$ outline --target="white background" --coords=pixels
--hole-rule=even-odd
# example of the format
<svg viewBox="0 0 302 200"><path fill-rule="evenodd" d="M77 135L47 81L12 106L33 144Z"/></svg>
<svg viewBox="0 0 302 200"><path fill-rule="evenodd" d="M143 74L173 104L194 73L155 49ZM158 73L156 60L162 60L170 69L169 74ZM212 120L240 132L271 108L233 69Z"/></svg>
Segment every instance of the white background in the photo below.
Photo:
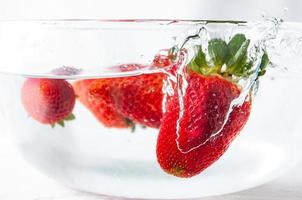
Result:
<svg viewBox="0 0 302 200"><path fill-rule="evenodd" d="M259 19L262 13L267 13L268 15L280 17L290 20L301 21L302 17L301 11L302 5L302 1L298 0L211 0L0 0L0 19L34 19L71 18L148 18L193 19ZM284 8L288 8L288 12L283 12Z"/></svg>
<svg viewBox="0 0 302 200"><path fill-rule="evenodd" d="M273 16L280 17L286 20L295 21L302 21L302 1L298 0L215 0L185 0L181 1L173 0L163 0L159 1L155 0L82 0L8 0L0 0L0 20L7 19L33 19L86 18L98 18L117 19L140 18L177 19L223 19L246 20L259 20L264 12L268 16ZM58 185L44 176L33 170L7 146L0 148L0 186L0 199L3 200L52 200L94 200L102 198L68 190L63 187ZM302 175L300 171L301 166L297 168L275 181L264 186L251 190L235 194L216 198L220 200L240 199L263 200L269 199L274 200L288 199L295 200L302 199ZM4 132L0 133L0 139ZM212 200L215 198L209 198L208 200Z"/></svg>

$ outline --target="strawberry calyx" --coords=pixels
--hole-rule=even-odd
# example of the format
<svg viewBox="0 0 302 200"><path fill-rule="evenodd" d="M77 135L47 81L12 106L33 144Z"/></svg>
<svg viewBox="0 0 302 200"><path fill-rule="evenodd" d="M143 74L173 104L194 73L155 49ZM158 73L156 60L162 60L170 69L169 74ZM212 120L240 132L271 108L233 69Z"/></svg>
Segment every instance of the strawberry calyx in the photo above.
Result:
<svg viewBox="0 0 302 200"><path fill-rule="evenodd" d="M255 61L248 57L248 50L250 43L250 39L247 39L244 34L235 34L227 44L224 40L218 38L212 39L208 42L208 58L203 50L201 45L196 45L192 48L194 48L195 54L191 61L189 62L188 67L193 71L203 75L210 75L217 74L222 76L235 82L233 77L240 78L247 78L256 71L253 68ZM260 66L258 72L258 77L265 74L267 65L270 63L268 56L266 52L264 52L261 58Z"/></svg>
<svg viewBox="0 0 302 200"><path fill-rule="evenodd" d="M52 129L53 128L57 125L62 126L60 127L65 127L65 122L66 122L70 121L75 120L76 117L75 116L73 113L70 113L69 115L62 120L59 121L55 123L51 124Z"/></svg>
<svg viewBox="0 0 302 200"><path fill-rule="evenodd" d="M128 118L123 119L125 120L125 122L129 128L130 128L132 133L135 132L136 126L136 125L133 121Z"/></svg>

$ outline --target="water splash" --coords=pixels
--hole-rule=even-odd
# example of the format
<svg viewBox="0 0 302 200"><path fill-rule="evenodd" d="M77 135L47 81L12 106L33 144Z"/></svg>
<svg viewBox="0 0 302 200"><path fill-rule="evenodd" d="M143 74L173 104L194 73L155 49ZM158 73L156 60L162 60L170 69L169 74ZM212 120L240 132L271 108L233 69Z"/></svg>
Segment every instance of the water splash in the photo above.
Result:
<svg viewBox="0 0 302 200"><path fill-rule="evenodd" d="M180 52L185 51L187 56L185 61L179 67L177 71L176 76L177 84L176 82L178 98L180 110L179 111L179 117L176 124L176 135L177 133L176 142L177 146L180 152L184 153L188 153L198 148L206 143L215 137L218 137L224 128L227 123L230 116L232 112L235 107L240 106L249 98L257 92L259 83L258 78L259 75L262 57L266 51L266 48L272 40L276 39L282 20L276 18L272 18L267 20L264 22L255 23L254 28L246 33L247 37L251 39L251 44L249 49L248 54L249 59L253 61L253 69L254 73L248 78L240 81L237 83L241 86L242 90L239 96L231 102L230 106L227 112L223 123L220 129L211 135L208 139L193 147L188 150L183 150L180 146L179 142L180 134L180 125L185 110L184 103L184 98L188 84L186 78L186 74L185 70L186 66L188 60L193 57L195 52L192 49L195 44L201 44L206 56L206 61L211 61L208 51L208 43L211 38L211 34L206 25L200 25L195 33L190 35L183 39L183 42L180 42L177 46ZM187 32L195 32L191 30Z"/></svg>

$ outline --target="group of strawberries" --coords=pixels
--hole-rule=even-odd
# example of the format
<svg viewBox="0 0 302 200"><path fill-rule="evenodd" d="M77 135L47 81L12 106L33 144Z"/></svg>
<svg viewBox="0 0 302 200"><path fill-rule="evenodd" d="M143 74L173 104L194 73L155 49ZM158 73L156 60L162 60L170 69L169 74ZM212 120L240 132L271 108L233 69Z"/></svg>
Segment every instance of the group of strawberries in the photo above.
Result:
<svg viewBox="0 0 302 200"><path fill-rule="evenodd" d="M62 79L38 79L33 78L27 79L22 88L22 102L29 115L34 119L44 124L59 124L64 127L64 121L74 119L72 112L76 98L91 111L98 120L106 127L121 128L134 128L136 124L148 127L159 129L156 151L158 162L163 170L168 173L180 177L191 177L198 174L220 158L248 120L252 104L251 95L248 95L243 103L232 108L232 101L240 95L242 89L237 85L238 80L248 78L254 71L253 66L254 62L249 58L247 54L250 41L242 34L237 34L227 43L221 39L213 39L209 41L208 48L209 60L206 56L201 45L194 46L195 55L187 65L183 74L187 82L184 94L178 94L182 91L177 87L178 83L173 84L174 94L167 97L164 105L163 85L167 78L166 74L160 72L126 77L78 80L72 84ZM174 74L177 67L173 61L173 55L156 55L152 65L160 68L164 68ZM120 72L142 69L144 65L136 64L126 64L117 67ZM267 55L263 54L258 75L263 75L269 61Z"/></svg>

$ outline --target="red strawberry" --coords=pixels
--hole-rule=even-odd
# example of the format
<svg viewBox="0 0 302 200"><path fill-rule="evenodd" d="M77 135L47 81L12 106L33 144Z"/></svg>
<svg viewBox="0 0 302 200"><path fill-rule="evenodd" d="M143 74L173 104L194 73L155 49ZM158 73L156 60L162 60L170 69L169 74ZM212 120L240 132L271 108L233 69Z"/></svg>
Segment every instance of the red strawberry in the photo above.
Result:
<svg viewBox="0 0 302 200"><path fill-rule="evenodd" d="M102 101L106 102L106 105L110 107L128 119L134 122L147 126L158 128L162 117L162 89L164 74L160 73L156 73L154 74L149 74L127 77L118 78L100 79L94 81L90 84L89 89L89 93L92 100L96 101Z"/></svg>
<svg viewBox="0 0 302 200"><path fill-rule="evenodd" d="M64 127L64 120L70 120L74 118L72 111L74 107L75 101L75 96L74 91L71 85L67 81L60 79L29 78L25 82L22 88L22 92L21 96L23 105L26 110L31 117L36 120L44 124L48 124L55 125L53 124L58 123Z"/></svg>
<svg viewBox="0 0 302 200"><path fill-rule="evenodd" d="M189 76L188 84L188 88L184 97L184 106L185 110L179 128L179 138L177 138L176 125L179 115L179 105L177 93L170 99L167 106L167 110L163 119L158 139L157 148L157 153L158 161L163 169L168 173L181 177L189 177L197 174L217 160L226 150L230 143L236 136L247 121L250 111L250 101L245 102L242 106L236 107L231 114L226 124L223 129L218 135L212 138L210 137L222 128L226 115L232 101L240 95L240 90L233 83L229 82L218 76L212 76L206 77L193 73Z"/></svg>
<svg viewBox="0 0 302 200"><path fill-rule="evenodd" d="M163 82L165 75L161 73L155 73L153 74L147 74L116 79L116 87L111 90L115 92L112 95L113 106L121 113L128 118L140 124L151 127L157 128L160 126L162 115L162 103L163 95L162 90Z"/></svg>
<svg viewBox="0 0 302 200"><path fill-rule="evenodd" d="M118 113L121 118L125 118L136 123L146 126L157 128L159 127L162 116L162 101L163 97L162 88L165 75L162 73L153 73L127 77L99 79L93 81L89 86L89 93L91 101L95 102L100 101L104 102L112 110ZM145 68L145 66L137 64L124 64L116 67L119 71L126 72ZM158 67L163 67L168 66L172 61L168 62L168 56L164 56L156 55L156 56L153 62Z"/></svg>
<svg viewBox="0 0 302 200"><path fill-rule="evenodd" d="M93 112L96 117L106 126L111 127L126 127L133 126L132 121L140 124L146 126L157 128L159 127L162 116L162 101L163 97L162 90L163 83L165 76L163 73L153 73L127 77L94 79L89 81L87 80L77 81L74 85L75 91L80 101ZM157 54L152 64L158 67L165 67L171 64L171 56ZM127 72L145 68L146 66L138 64L124 64L112 68L112 70L116 70L120 72Z"/></svg>
<svg viewBox="0 0 302 200"><path fill-rule="evenodd" d="M208 49L211 57L211 63L214 63L215 67L208 64L200 46L197 47L197 54L188 65L187 78L187 87L184 95L182 99L184 110L180 118L180 111L178 91L168 101L167 106L167 110L163 118L157 142L157 158L160 165L165 172L180 177L191 177L201 172L221 157L246 123L250 114L251 104L251 100L248 96L242 105L236 105L228 117L228 112L231 106L232 101L240 95L241 91L239 87L232 78L232 74L240 77L244 77L252 72L252 64L247 57L247 49L249 41L243 35L237 34L227 45L224 41L217 39L210 40ZM262 56L261 75L267 63L267 57ZM226 69L222 70L222 65L226 65Z"/></svg>
<svg viewBox="0 0 302 200"><path fill-rule="evenodd" d="M160 72L160 73L145 74L134 76L115 79L115 84L110 84L115 86L112 89L111 100L115 108L121 113L128 118L135 122L149 127L158 128L160 127L162 117L163 87L164 80L166 79L166 75ZM166 67L171 66L172 62L172 56L168 50L163 50L158 54L156 55L152 63L152 66L159 67ZM95 90L93 94L101 96L102 92Z"/></svg>
<svg viewBox="0 0 302 200"><path fill-rule="evenodd" d="M79 101L88 108L103 125L107 127L126 128L132 125L131 121L120 114L112 106L109 87L106 87L112 83L112 79L88 79L86 80L81 80L74 83L73 86ZM93 89L91 86L93 82L97 82L101 95L97 97L90 95L90 90Z"/></svg>

